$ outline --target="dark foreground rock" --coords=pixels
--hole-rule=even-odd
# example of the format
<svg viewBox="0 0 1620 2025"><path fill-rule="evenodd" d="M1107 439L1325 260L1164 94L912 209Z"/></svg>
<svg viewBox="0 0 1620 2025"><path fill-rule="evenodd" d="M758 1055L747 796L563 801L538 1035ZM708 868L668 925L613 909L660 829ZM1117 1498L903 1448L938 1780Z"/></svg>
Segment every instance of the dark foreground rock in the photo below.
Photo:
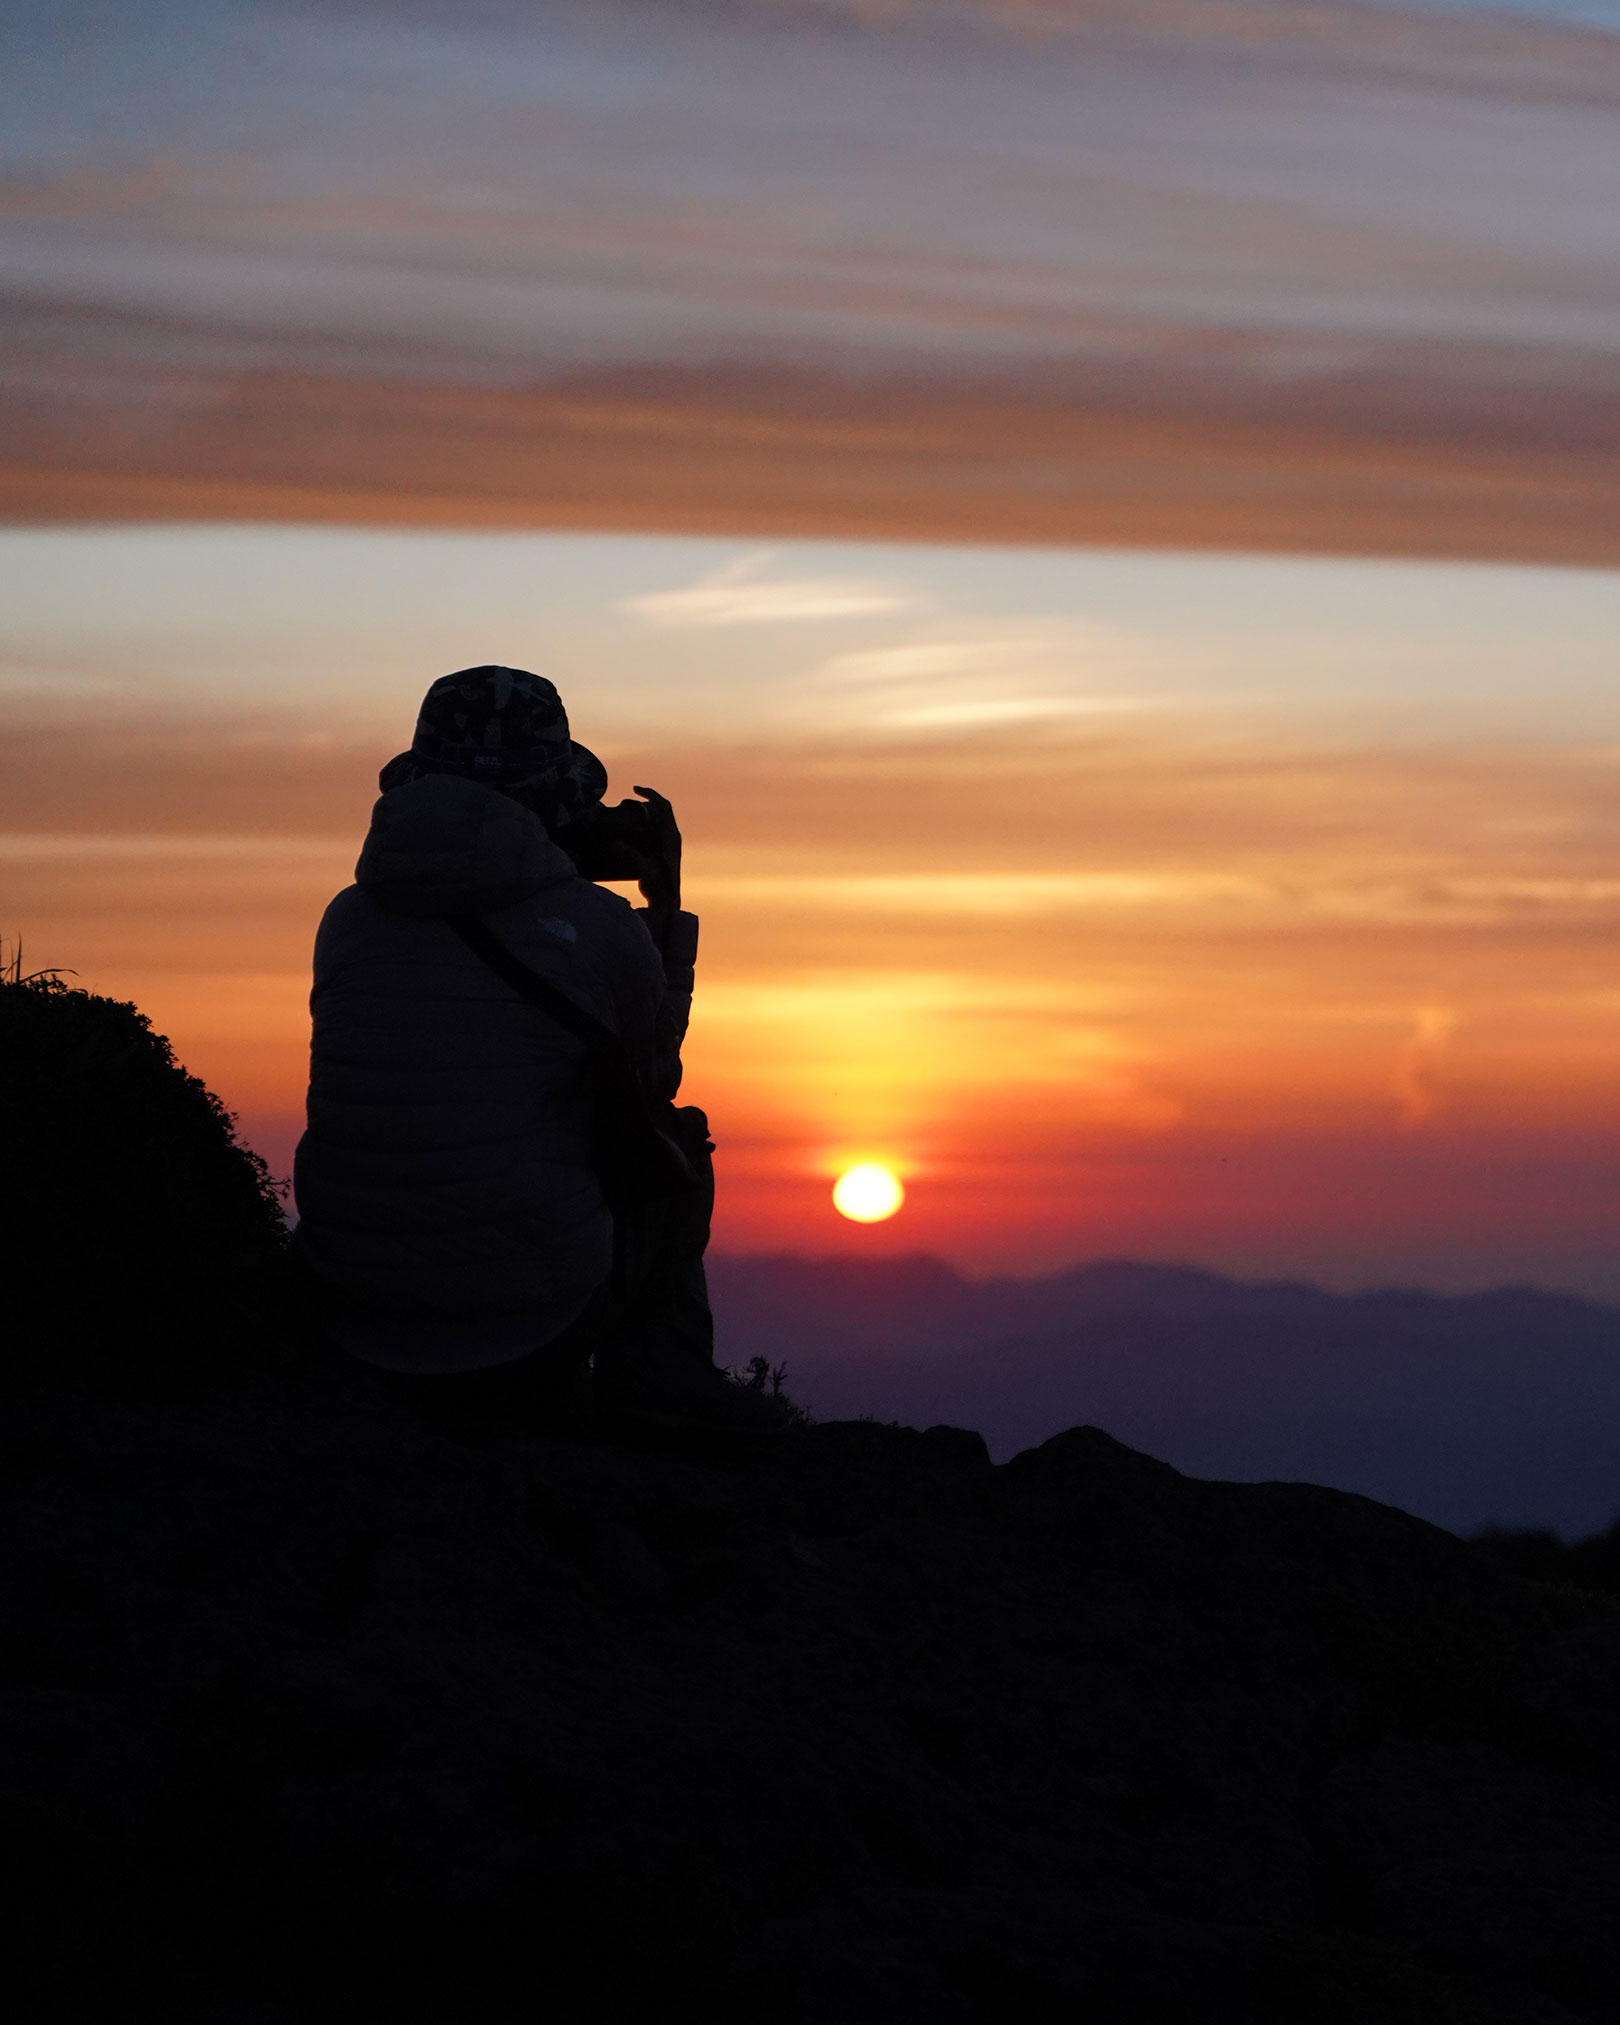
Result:
<svg viewBox="0 0 1620 2025"><path fill-rule="evenodd" d="M532 1438L450 1438L356 1373L273 1374L170 1402L66 1396L7 1405L3 1735L14 1932L8 1979L29 2017L482 2022L678 2014L755 2021L1105 2020L1105 2025L1612 2020L1620 2007L1620 1610L1610 1598L1532 1579L1403 1514L1324 1489L1194 1482L1083 1428L992 1470L976 1435L844 1423L793 1434L769 1460L726 1466Z"/></svg>

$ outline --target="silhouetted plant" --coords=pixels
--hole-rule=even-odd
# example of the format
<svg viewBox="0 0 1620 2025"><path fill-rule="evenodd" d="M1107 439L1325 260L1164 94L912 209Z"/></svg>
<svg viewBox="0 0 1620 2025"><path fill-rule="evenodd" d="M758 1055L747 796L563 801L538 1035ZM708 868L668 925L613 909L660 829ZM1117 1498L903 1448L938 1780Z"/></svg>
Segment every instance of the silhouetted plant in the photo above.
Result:
<svg viewBox="0 0 1620 2025"><path fill-rule="evenodd" d="M793 1402L786 1392L787 1368L786 1363L773 1366L764 1355L756 1355L749 1359L741 1372L728 1366L728 1374L732 1381L743 1389L767 1396L778 1402L786 1419L796 1424L809 1424L812 1417L807 1410Z"/></svg>
<svg viewBox="0 0 1620 2025"><path fill-rule="evenodd" d="M13 947L9 966L4 955L4 944L0 941L0 983L15 985L22 984L50 984L59 982L62 977L77 974L63 966L51 966L25 975L22 970L23 944L20 936Z"/></svg>
<svg viewBox="0 0 1620 2025"><path fill-rule="evenodd" d="M246 1293L273 1275L287 1246L282 1193L261 1158L238 1139L235 1120L215 1095L176 1062L170 1044L133 1005L70 986L56 970L23 974L20 948L0 975L0 1119L4 1119L4 1155L0 1162L0 1222L10 1260L10 1306L24 1323L4 1361L12 1378L38 1365L48 1333L55 1358L76 1341L106 1367L196 1352L232 1329Z"/></svg>

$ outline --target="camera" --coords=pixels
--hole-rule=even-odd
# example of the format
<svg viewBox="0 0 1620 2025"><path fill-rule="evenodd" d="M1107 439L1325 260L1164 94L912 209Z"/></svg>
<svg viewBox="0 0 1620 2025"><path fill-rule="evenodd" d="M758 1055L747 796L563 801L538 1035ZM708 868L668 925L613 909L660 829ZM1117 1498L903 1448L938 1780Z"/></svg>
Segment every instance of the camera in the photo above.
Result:
<svg viewBox="0 0 1620 2025"><path fill-rule="evenodd" d="M628 799L611 806L597 801L571 812L567 826L557 830L557 841L572 859L581 876L592 881L636 880L646 869L647 859L655 854L654 809L648 802Z"/></svg>

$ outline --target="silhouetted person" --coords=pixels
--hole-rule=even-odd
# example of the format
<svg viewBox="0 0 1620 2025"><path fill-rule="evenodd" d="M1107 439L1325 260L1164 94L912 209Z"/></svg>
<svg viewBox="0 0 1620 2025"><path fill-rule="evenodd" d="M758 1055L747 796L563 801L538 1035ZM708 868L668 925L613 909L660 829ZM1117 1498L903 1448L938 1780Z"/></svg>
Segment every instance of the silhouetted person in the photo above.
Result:
<svg viewBox="0 0 1620 2025"><path fill-rule="evenodd" d="M344 1348L438 1402L535 1420L577 1405L588 1360L598 1416L632 1426L753 1432L775 1425L770 1407L717 1372L703 1265L713 1201L712 1149L702 1111L676 1107L699 924L679 906L680 837L669 802L641 787L645 802L604 811L605 770L573 740L554 685L525 671L485 665L441 678L427 692L410 750L387 764L354 883L332 900L316 935L309 1118L294 1167L301 1253L330 1296L330 1331ZM599 876L637 876L647 905L639 911L581 874L582 865Z"/></svg>

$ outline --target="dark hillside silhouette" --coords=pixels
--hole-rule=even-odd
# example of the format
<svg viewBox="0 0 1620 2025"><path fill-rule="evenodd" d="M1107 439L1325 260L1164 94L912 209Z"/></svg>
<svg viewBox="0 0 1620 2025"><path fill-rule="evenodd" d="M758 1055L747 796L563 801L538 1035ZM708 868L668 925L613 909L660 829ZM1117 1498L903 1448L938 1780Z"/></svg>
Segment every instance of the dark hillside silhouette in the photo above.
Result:
<svg viewBox="0 0 1620 2025"><path fill-rule="evenodd" d="M4 1233L6 1306L12 1326L0 1363L0 1383L24 1377L37 1357L59 1376L68 1361L83 1358L140 1382L207 1357L244 1333L245 1302L264 1295L287 1243L280 1196L261 1158L237 1140L233 1119L215 1095L176 1063L170 1045L132 1005L71 988L55 976L0 979L0 1231Z"/></svg>
<svg viewBox="0 0 1620 2025"><path fill-rule="evenodd" d="M1040 1279L969 1281L930 1258L877 1261L759 1257L712 1259L710 1274L723 1355L734 1361L758 1353L788 1363L795 1391L817 1413L971 1424L1003 1458L1079 1421L1090 1421L1194 1474L1247 1479L1301 1478L1376 1497L1461 1532L1492 1525L1553 1528L1571 1537L1605 1528L1620 1511L1620 1310L1522 1287L1457 1298L1401 1289L1344 1296L1301 1284L1244 1284L1192 1269L1109 1261Z"/></svg>
<svg viewBox="0 0 1620 2025"><path fill-rule="evenodd" d="M0 1813L10 1858L8 2008L31 2020L160 2015L181 2025L528 2025L534 2018L699 2016L722 2025L944 2025L1094 2018L1116 2025L1608 2025L1620 1994L1620 1618L1613 1541L1569 1551L1548 1536L1464 1542L1389 1507L1309 1485L1199 1482L1083 1426L995 1467L976 1433L849 1422L809 1426L725 1462L430 1420L373 1372L329 1355L283 1307L279 1358L253 1350L276 1200L219 1109L129 1009L49 990L5 1002L8 1089L24 1090L43 1186L36 1202L13 1172L7 1212L41 1250L8 1261L26 1287L40 1258L61 1319L11 1361L0 1439ZM118 1341L148 1357L91 1355L121 1292L137 1304ZM191 1342L178 1382L146 1382L170 1333ZM136 1276L87 1306L60 1276L109 1274ZM131 1147L160 1150L146 1191Z"/></svg>
<svg viewBox="0 0 1620 2025"><path fill-rule="evenodd" d="M47 1995L20 2005L29 2018L126 2015L438 2025L562 2016L686 2015L818 2025L1087 2017L1178 2025L1607 2024L1620 1991L1620 1604L1563 1580L1524 1580L1472 1546L1389 1509L1311 1486L1201 1484L1082 1428L995 1469L974 1434L844 1422L790 1436L777 1456L730 1467L521 1436L453 1440L414 1421L359 1372L319 1366L167 1402L41 1396L5 1419L3 1807L13 1845L11 1989L25 1966Z"/></svg>

